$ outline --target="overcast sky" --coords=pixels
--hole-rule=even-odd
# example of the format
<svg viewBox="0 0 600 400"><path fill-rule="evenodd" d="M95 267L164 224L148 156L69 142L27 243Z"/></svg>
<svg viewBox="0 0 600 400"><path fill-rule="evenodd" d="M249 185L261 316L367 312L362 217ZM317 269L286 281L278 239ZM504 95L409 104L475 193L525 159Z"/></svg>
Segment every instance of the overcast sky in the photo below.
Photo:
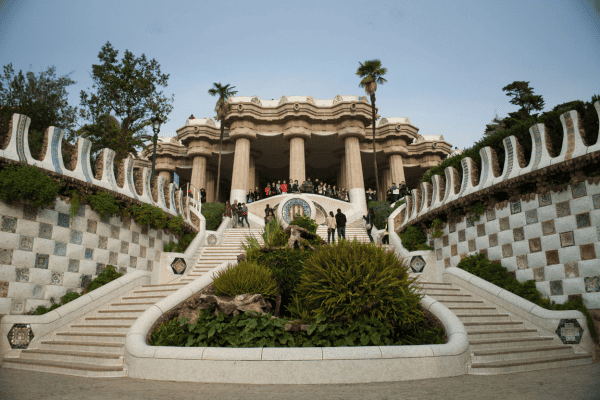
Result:
<svg viewBox="0 0 600 400"><path fill-rule="evenodd" d="M70 105L79 105L79 92L92 86L91 69L102 46L109 40L122 58L124 50L156 59L170 78L165 93L175 95L174 109L160 135L173 134L192 113L198 118L214 116L215 99L206 93L214 82L233 84L240 95L276 99L284 95L310 95L318 99L332 98L338 95L362 95L355 72L360 62L378 58L388 70L386 83L377 89L377 106L382 117L406 117L426 135L443 135L448 142L460 148L468 147L481 138L486 125L497 114L501 117L517 109L501 89L515 80L529 81L536 93L543 96L547 110L560 103L578 99L589 101L592 95L600 93L600 22L598 0L547 1L510 0L494 1L326 1L149 1L54 1L0 0L0 65L12 63L15 70L39 72L54 64L60 76L72 72L71 78L78 83L69 88Z"/></svg>

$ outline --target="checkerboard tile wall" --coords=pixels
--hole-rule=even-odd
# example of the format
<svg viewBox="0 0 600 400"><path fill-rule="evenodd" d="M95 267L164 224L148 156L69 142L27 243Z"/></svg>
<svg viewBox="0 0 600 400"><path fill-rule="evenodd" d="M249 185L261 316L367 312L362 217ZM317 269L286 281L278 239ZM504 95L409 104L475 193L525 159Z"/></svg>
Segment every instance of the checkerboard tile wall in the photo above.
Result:
<svg viewBox="0 0 600 400"><path fill-rule="evenodd" d="M600 291L598 283L600 279L600 186L584 182L563 192L537 196L534 200L527 202L513 202L503 209L490 211L481 216L479 221L469 224L465 221L455 224L450 224L444 228L442 237L433 240L437 261L446 267L455 266L467 255L485 252L490 260L497 260L510 271L514 271L519 281L534 280L539 291L557 303L565 303L570 295L581 295L589 308L595 309L600 308Z"/></svg>
<svg viewBox="0 0 600 400"><path fill-rule="evenodd" d="M57 300L68 291L80 290L108 264L114 264L119 272L126 273L134 269L151 269L160 258L164 245L175 238L160 231L138 226L133 220L122 221L118 216L103 221L99 215L88 206L82 206L75 218L69 218L69 204L57 198L55 208L39 210L24 204L6 204L0 201L0 289L0 314L22 313L43 304L48 305L51 297Z"/></svg>

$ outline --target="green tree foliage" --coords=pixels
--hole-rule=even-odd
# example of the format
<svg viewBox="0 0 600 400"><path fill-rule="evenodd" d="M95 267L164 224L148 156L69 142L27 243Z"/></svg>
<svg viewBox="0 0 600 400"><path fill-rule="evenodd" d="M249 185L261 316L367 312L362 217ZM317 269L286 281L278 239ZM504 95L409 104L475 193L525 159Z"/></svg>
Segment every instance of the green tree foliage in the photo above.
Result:
<svg viewBox="0 0 600 400"><path fill-rule="evenodd" d="M78 133L92 141L92 152L97 153L105 147L112 149L116 152L115 162L121 161L130 153L137 154L137 147L147 148L144 143L152 139L146 133L146 127L150 126L152 117L157 116L164 122L172 110L173 95L170 99L163 94L162 87L167 87L169 75L161 73L160 65L155 59L147 60L145 54L137 58L127 49L121 61L117 60L118 52L108 41L102 48L98 56L100 63L92 65L93 92L80 91L81 106L80 116L89 122Z"/></svg>
<svg viewBox="0 0 600 400"><path fill-rule="evenodd" d="M24 165L15 165L11 163L0 171L0 199L9 202L26 202L37 208L51 207L54 203L60 188L55 182L38 168L34 166Z"/></svg>
<svg viewBox="0 0 600 400"><path fill-rule="evenodd" d="M101 218L106 218L114 216L120 214L121 208L118 202L113 195L107 192L101 191L96 194L90 195L86 198L92 208L93 209L100 214Z"/></svg>
<svg viewBox="0 0 600 400"><path fill-rule="evenodd" d="M206 221L206 230L214 231L219 227L222 221L225 210L225 203L204 203L201 207L201 214L205 217Z"/></svg>
<svg viewBox="0 0 600 400"><path fill-rule="evenodd" d="M318 227L318 225L315 220L311 219L310 217L297 215L294 220L290 222L290 225L295 225L306 229L311 233L315 235Z"/></svg>
<svg viewBox="0 0 600 400"><path fill-rule="evenodd" d="M410 252L419 250L423 250L432 249L426 245L427 236L422 229L412 225L409 225L406 229L401 236L402 245Z"/></svg>
<svg viewBox="0 0 600 400"><path fill-rule="evenodd" d="M367 207L373 209L375 216L374 224L378 229L382 229L385 227L389 217L393 211L399 207L403 203L397 202L393 208L391 207L389 202L385 201L370 201Z"/></svg>
<svg viewBox="0 0 600 400"><path fill-rule="evenodd" d="M517 112L509 113L509 117L516 120L525 120L533 115L531 112L535 110L540 111L544 108L544 101L541 95L534 95L533 88L529 87L529 82L521 81L515 81L501 89L506 92L506 95L513 98L509 102L520 107L520 108Z"/></svg>
<svg viewBox="0 0 600 400"><path fill-rule="evenodd" d="M116 279L120 278L123 274L117 272L115 267L111 265L107 265L105 269L99 274L96 279L92 280L88 285L84 293L88 293Z"/></svg>
<svg viewBox="0 0 600 400"><path fill-rule="evenodd" d="M38 157L42 146L44 131L51 126L59 127L66 131L65 140L72 140L77 112L77 108L69 106L67 99L68 95L66 88L76 83L68 75L56 76L56 68L52 66L36 75L35 73L30 71L24 74L22 70L15 74L12 63L3 67L3 72L0 76L0 144L4 141L8 133L9 123L14 113L23 114L32 119L29 130L29 143L32 156Z"/></svg>

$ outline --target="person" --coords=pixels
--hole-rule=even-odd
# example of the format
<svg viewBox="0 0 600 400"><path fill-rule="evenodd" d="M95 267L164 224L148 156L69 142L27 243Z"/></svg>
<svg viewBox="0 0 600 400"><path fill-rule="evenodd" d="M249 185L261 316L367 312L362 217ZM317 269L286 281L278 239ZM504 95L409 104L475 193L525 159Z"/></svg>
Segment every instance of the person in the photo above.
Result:
<svg viewBox="0 0 600 400"><path fill-rule="evenodd" d="M312 182L311 181L309 177L306 182L306 193L314 194L314 187Z"/></svg>
<svg viewBox="0 0 600 400"><path fill-rule="evenodd" d="M325 195L328 197L332 197L332 192L331 185L327 185L326 192L325 190Z"/></svg>
<svg viewBox="0 0 600 400"><path fill-rule="evenodd" d="M366 196L367 204L371 201L372 201L372 191L370 187L366 192Z"/></svg>
<svg viewBox="0 0 600 400"><path fill-rule="evenodd" d="M237 228L238 220L238 201L236 200L235 199L234 203L231 208L232 212L232 228Z"/></svg>
<svg viewBox="0 0 600 400"><path fill-rule="evenodd" d="M201 202L202 204L206 203L206 192L204 188L203 187L200 191Z"/></svg>
<svg viewBox="0 0 600 400"><path fill-rule="evenodd" d="M274 218L274 212L272 208L268 208L268 211L266 211L265 218L265 226L269 224Z"/></svg>
<svg viewBox="0 0 600 400"><path fill-rule="evenodd" d="M256 187L254 193L254 201L258 201L260 198L260 194L259 189L260 188Z"/></svg>
<svg viewBox="0 0 600 400"><path fill-rule="evenodd" d="M391 188L392 187L388 188L386 198L387 196L387 201L391 203L393 203L393 198Z"/></svg>
<svg viewBox="0 0 600 400"><path fill-rule="evenodd" d="M324 195L324 186L321 182L321 184L319 184L318 189L318 194L320 195Z"/></svg>
<svg viewBox="0 0 600 400"><path fill-rule="evenodd" d="M335 184L332 188L332 196L331 196L332 198L337 199L338 197L338 193L336 189L336 188Z"/></svg>
<svg viewBox="0 0 600 400"><path fill-rule="evenodd" d="M287 195L288 189L288 184L287 186L285 179L281 185L281 193L285 195L286 193Z"/></svg>
<svg viewBox="0 0 600 400"><path fill-rule="evenodd" d="M366 226L365 227L371 243L374 241L372 236L371 233L373 226L375 217L374 212L372 208L369 208L366 216L363 216L363 218L366 222Z"/></svg>
<svg viewBox="0 0 600 400"><path fill-rule="evenodd" d="M267 182L267 184L265 188L265 198L271 197L270 196L270 186Z"/></svg>
<svg viewBox="0 0 600 400"><path fill-rule="evenodd" d="M330 243L330 239L333 240L334 245L335 243L335 231L337 226L336 223L336 219L333 213L333 211L330 211L328 216L326 220L326 224L328 228L328 244Z"/></svg>
<svg viewBox="0 0 600 400"><path fill-rule="evenodd" d="M282 191L281 188L281 181L279 180L276 185L276 191L278 195L280 195Z"/></svg>
<svg viewBox="0 0 600 400"><path fill-rule="evenodd" d="M346 216L340 211L342 210L338 208L337 210L337 214L335 216L336 221L336 225L338 232L338 238L341 240L342 237L345 241L345 236Z"/></svg>
<svg viewBox="0 0 600 400"><path fill-rule="evenodd" d="M401 189L402 197L407 196L409 191L405 182L403 181L401 184Z"/></svg>
<svg viewBox="0 0 600 400"><path fill-rule="evenodd" d="M252 203L253 201L253 194L252 190L248 190L247 197L247 201L248 203Z"/></svg>
<svg viewBox="0 0 600 400"><path fill-rule="evenodd" d="M276 185L275 182L273 182L271 188L270 193L271 191L271 196L274 196L278 194L277 191Z"/></svg>
<svg viewBox="0 0 600 400"><path fill-rule="evenodd" d="M300 189L299 187L301 193L307 193L308 189L307 190L308 185L307 182L309 181L304 181L300 187Z"/></svg>
<svg viewBox="0 0 600 400"><path fill-rule="evenodd" d="M272 210L269 204L267 204L265 210L265 226L268 223L267 218L269 214L270 211Z"/></svg>
<svg viewBox="0 0 600 400"><path fill-rule="evenodd" d="M240 219L242 227L243 229L244 225L244 220L245 220L248 227L249 228L250 228L247 214L248 214L248 209L245 203L244 202L241 206L240 211L240 215L241 215Z"/></svg>
<svg viewBox="0 0 600 400"><path fill-rule="evenodd" d="M231 206L228 200L227 200L225 204L225 216L231 218L232 216L232 211Z"/></svg>
<svg viewBox="0 0 600 400"><path fill-rule="evenodd" d="M395 203L398 199L399 190L395 183L392 183L392 185L391 189L394 201Z"/></svg>
<svg viewBox="0 0 600 400"><path fill-rule="evenodd" d="M292 192L295 193L300 193L300 189L298 184L298 180L295 180L292 187Z"/></svg>

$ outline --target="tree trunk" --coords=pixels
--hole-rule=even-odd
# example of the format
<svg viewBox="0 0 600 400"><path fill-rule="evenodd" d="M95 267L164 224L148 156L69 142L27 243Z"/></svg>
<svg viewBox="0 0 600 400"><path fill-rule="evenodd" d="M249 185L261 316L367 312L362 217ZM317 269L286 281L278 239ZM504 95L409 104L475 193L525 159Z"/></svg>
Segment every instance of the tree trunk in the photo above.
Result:
<svg viewBox="0 0 600 400"><path fill-rule="evenodd" d="M224 124L223 117L220 122L221 122L220 142L219 147L218 168L217 179L215 197L217 203L219 202L220 198L220 182L221 164L222 150L223 144L224 128Z"/></svg>
<svg viewBox="0 0 600 400"><path fill-rule="evenodd" d="M156 132L153 137L153 146L154 144L153 152L152 163L151 176L150 180L152 180L154 178L155 174L155 162L157 146L157 138L158 134Z"/></svg>
<svg viewBox="0 0 600 400"><path fill-rule="evenodd" d="M376 119L375 94L374 92L371 96L372 110L372 122L373 144L373 158L375 175L377 196L379 196L381 192L380 191L378 175L378 170L376 158L376 141L375 143Z"/></svg>

